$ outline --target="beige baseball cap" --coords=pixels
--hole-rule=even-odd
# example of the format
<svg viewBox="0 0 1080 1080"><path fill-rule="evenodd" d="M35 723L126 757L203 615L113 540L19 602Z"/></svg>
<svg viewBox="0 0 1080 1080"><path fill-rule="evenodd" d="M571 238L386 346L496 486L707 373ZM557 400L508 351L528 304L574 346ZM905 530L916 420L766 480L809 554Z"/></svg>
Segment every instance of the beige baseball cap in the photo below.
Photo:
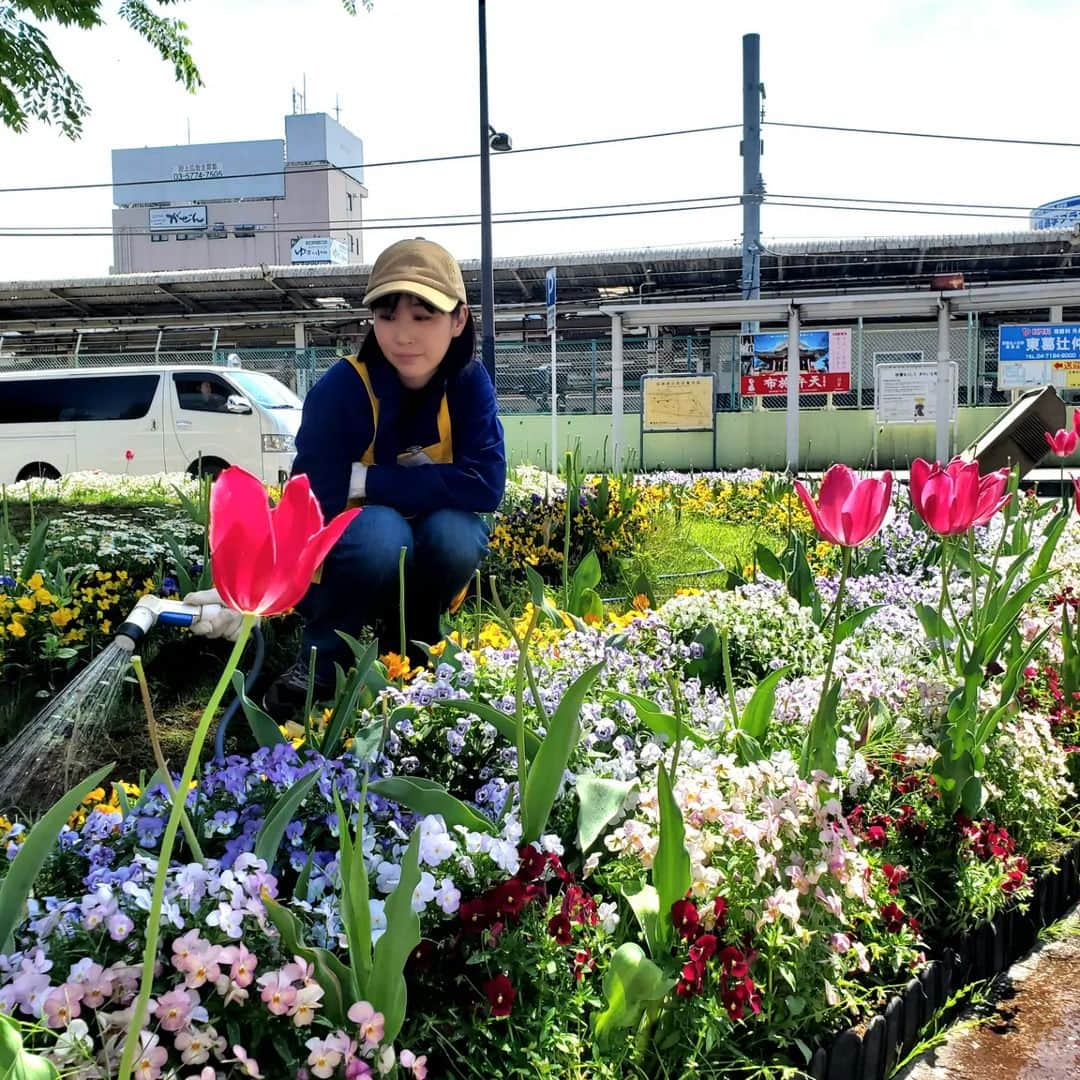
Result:
<svg viewBox="0 0 1080 1080"><path fill-rule="evenodd" d="M454 310L458 303L467 303L466 291L459 264L448 251L434 242L419 238L397 242L386 249L376 259L369 278L363 303L368 306L380 297L399 292L405 292L423 299L440 311L448 313Z"/></svg>

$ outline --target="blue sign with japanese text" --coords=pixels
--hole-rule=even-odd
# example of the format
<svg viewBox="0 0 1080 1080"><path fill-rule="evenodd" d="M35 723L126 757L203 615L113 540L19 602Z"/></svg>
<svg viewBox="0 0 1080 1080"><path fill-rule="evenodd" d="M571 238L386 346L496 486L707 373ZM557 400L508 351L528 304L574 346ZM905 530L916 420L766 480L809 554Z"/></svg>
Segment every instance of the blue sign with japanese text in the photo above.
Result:
<svg viewBox="0 0 1080 1080"><path fill-rule="evenodd" d="M1080 360L1080 324L1031 324L1027 325L1003 325L999 327L999 338L998 361L1039 360Z"/></svg>

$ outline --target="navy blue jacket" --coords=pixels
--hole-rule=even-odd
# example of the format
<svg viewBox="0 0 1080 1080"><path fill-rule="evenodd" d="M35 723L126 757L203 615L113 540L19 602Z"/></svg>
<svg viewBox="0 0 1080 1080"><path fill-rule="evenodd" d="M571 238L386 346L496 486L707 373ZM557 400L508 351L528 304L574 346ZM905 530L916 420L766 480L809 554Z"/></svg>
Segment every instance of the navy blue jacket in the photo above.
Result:
<svg viewBox="0 0 1080 1080"><path fill-rule="evenodd" d="M381 355L367 360L367 369L380 408L373 463L366 474L366 502L391 507L409 516L446 508L478 512L495 511L502 500L506 477L504 437L491 380L483 366L473 359L456 371L444 371L445 361L424 389L413 391L403 386L391 365ZM306 474L327 520L345 508L353 463L358 462L372 441L373 417L369 396L357 371L345 359L337 361L312 388L304 402L293 475ZM450 415L453 463L407 467L397 464L397 455L417 446L428 446L439 441L437 418L444 391Z"/></svg>

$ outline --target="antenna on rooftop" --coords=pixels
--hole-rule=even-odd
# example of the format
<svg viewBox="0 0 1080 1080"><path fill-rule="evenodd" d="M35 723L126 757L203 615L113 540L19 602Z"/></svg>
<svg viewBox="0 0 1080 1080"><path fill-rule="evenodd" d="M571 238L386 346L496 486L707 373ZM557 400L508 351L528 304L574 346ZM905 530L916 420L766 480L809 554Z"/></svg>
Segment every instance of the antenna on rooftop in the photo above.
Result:
<svg viewBox="0 0 1080 1080"><path fill-rule="evenodd" d="M340 123L340 99L338 94L335 94L335 104L334 108L335 116L335 121Z"/></svg>

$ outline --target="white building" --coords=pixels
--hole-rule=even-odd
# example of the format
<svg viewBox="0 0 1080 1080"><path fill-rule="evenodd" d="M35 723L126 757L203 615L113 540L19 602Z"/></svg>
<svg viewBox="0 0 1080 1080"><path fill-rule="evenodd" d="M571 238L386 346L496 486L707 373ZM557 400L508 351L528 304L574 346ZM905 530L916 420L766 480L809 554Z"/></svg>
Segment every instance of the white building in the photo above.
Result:
<svg viewBox="0 0 1080 1080"><path fill-rule="evenodd" d="M111 273L218 268L297 263L363 263L362 223L364 197L362 141L325 113L286 115L284 139L112 150L114 261Z"/></svg>

